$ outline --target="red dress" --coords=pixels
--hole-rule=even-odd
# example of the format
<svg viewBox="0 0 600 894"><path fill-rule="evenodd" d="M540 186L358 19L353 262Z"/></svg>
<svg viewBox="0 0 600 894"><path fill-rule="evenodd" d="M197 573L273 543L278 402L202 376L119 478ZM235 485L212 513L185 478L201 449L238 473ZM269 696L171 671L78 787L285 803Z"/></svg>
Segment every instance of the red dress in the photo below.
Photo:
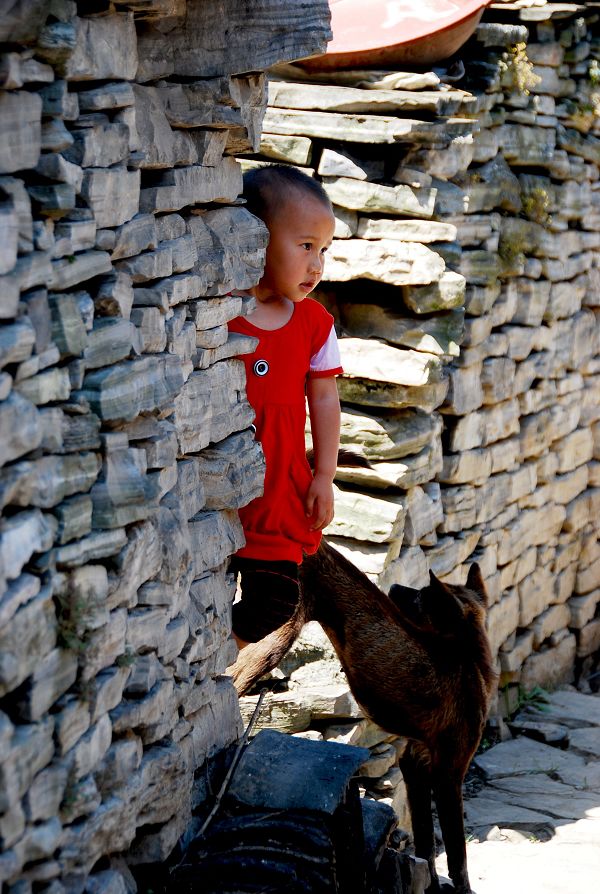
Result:
<svg viewBox="0 0 600 894"><path fill-rule="evenodd" d="M240 557L274 561L287 560L301 564L303 553L315 553L321 538L321 531L309 531L310 521L305 515L304 501L313 477L306 458L304 434L306 416L305 389L308 378L335 376L343 371L340 365L327 369L311 369L311 360L327 343L332 331L333 317L316 301L308 297L294 305L292 317L282 328L270 331L258 328L245 317L238 317L229 323L229 330L259 338L259 344L253 353L242 356L246 371L248 400L255 411L256 437L261 443L266 463L264 494L239 511L246 538L246 545L236 554Z"/></svg>

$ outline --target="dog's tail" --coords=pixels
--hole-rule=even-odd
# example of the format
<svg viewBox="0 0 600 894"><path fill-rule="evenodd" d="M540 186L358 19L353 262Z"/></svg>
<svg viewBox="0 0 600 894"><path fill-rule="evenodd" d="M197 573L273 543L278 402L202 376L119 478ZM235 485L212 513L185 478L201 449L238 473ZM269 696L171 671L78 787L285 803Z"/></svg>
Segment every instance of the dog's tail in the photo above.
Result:
<svg viewBox="0 0 600 894"><path fill-rule="evenodd" d="M248 692L257 681L271 670L276 667L298 636L305 622L305 608L302 600L291 619L283 625L256 643L250 643L240 652L234 664L228 668L227 673L232 676L235 688L240 696Z"/></svg>

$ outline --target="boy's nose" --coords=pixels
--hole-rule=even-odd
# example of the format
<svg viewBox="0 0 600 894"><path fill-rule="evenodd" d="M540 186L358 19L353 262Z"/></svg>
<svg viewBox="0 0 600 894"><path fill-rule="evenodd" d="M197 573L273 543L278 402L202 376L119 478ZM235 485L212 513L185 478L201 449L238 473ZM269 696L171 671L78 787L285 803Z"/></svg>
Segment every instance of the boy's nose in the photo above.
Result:
<svg viewBox="0 0 600 894"><path fill-rule="evenodd" d="M323 269L323 264L324 260L321 255L312 255L310 262L310 273L320 274Z"/></svg>

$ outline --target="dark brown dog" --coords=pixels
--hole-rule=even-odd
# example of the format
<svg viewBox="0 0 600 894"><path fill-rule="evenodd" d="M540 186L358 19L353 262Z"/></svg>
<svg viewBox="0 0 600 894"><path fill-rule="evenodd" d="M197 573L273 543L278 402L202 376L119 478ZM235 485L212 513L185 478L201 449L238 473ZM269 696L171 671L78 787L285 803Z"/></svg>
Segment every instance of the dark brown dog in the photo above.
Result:
<svg viewBox="0 0 600 894"><path fill-rule="evenodd" d="M231 671L240 695L280 661L308 619L319 621L333 644L348 679L351 690L368 717L388 732L406 737L410 742L400 763L407 789L416 854L428 861L432 879L429 892L441 891L435 867L435 843L430 794L433 790L447 854L450 875L459 894L469 894L463 817L462 782L482 734L495 677L485 626L487 598L479 567L472 564L465 587L445 585L432 575L429 587L419 590L394 586L388 597L336 550L323 543L316 554L305 559L302 568L303 598L295 616L286 625L242 651Z"/></svg>

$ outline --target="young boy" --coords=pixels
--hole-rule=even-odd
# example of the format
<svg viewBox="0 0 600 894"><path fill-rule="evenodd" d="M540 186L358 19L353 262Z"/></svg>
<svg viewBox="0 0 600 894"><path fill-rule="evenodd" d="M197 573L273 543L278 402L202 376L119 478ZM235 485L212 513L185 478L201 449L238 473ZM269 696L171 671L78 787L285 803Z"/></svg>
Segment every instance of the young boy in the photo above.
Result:
<svg viewBox="0 0 600 894"><path fill-rule="evenodd" d="M334 517L333 483L339 443L340 409L335 376L342 372L332 316L309 295L322 279L325 253L333 238L334 218L330 201L320 184L290 166L274 165L250 171L244 178L244 193L249 211L264 220L270 235L263 277L250 292L256 299L257 307L248 318L238 317L229 324L230 330L259 338L258 346L252 354L244 356L248 398L255 411L256 438L261 442L266 462L264 494L239 511L247 543L233 558L231 569L241 575L241 599L233 608L233 632L239 647L259 640L291 618L299 600L299 568L304 553L311 554L319 547L321 532ZM314 474L310 469L306 458L304 438L307 398L314 446Z"/></svg>

